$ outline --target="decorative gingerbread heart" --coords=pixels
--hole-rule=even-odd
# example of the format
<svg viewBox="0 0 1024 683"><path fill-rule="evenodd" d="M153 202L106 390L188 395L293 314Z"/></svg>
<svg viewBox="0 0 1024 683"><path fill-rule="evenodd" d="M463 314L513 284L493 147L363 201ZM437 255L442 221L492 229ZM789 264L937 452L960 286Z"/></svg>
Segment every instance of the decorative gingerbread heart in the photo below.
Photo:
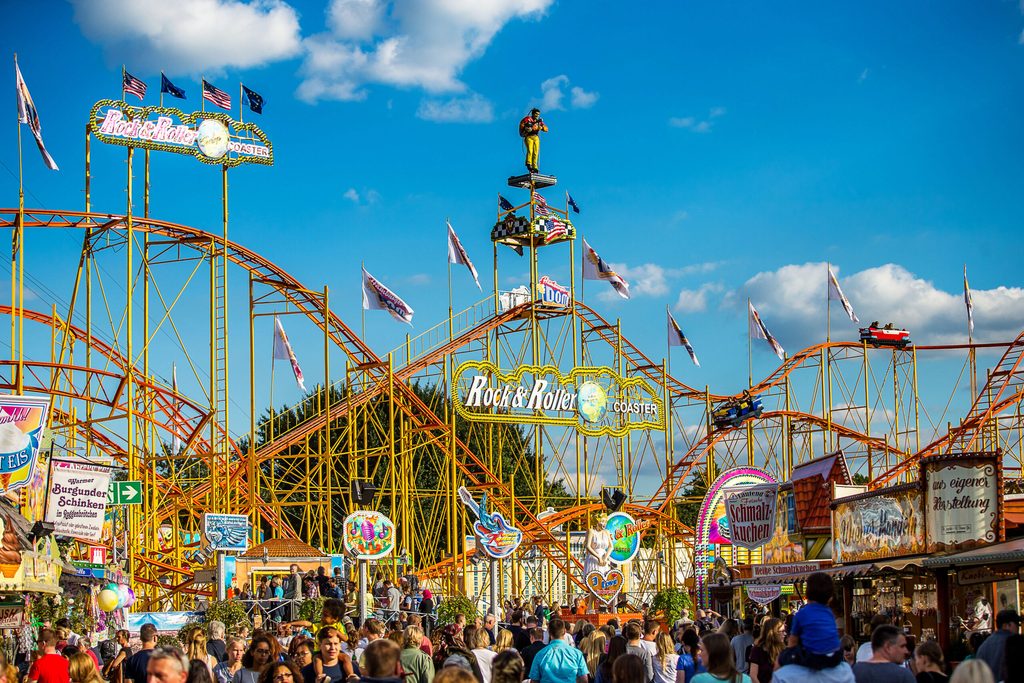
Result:
<svg viewBox="0 0 1024 683"><path fill-rule="evenodd" d="M604 574L598 571L592 571L587 574L585 578L585 582L588 588L595 596L606 604L610 604L621 590L624 585L624 576L621 571L614 569Z"/></svg>

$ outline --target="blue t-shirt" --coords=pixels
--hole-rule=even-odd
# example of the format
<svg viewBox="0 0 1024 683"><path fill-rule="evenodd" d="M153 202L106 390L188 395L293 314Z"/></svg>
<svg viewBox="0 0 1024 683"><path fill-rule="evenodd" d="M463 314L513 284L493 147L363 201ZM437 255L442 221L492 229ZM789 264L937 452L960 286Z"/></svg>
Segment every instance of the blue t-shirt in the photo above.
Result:
<svg viewBox="0 0 1024 683"><path fill-rule="evenodd" d="M677 671L684 671L684 683L690 683L696 674L705 672L706 670L700 660L695 661L692 655L686 652L680 654L677 664Z"/></svg>
<svg viewBox="0 0 1024 683"><path fill-rule="evenodd" d="M840 642L834 614L826 605L815 602L809 602L793 616L791 634L798 637L802 646L807 650L816 654L829 655L839 650Z"/></svg>

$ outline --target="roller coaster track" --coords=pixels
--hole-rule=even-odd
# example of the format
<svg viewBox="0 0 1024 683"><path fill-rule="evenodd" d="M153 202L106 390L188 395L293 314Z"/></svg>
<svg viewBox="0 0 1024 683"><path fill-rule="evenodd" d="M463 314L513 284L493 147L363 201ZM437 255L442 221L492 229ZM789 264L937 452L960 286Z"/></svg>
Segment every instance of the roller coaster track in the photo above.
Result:
<svg viewBox="0 0 1024 683"><path fill-rule="evenodd" d="M515 515L526 523L524 527L541 533L540 537L529 537L531 541L551 541L550 537L527 506L512 494L507 485L494 475L467 445L451 433L451 427L438 417L408 384L394 379L385 363L333 312L325 314L315 292L306 289L295 279L271 262L253 251L233 242L224 243L221 237L193 227L152 218L132 217L134 229L163 236L205 252L203 245L209 245L210 250L224 245L227 260L249 272L263 283L276 288L285 299L319 328L346 354L353 365L370 376L369 386L386 386L390 384L401 398L398 405L409 421L413 430L429 440L442 443L450 436L456 448L455 464L471 487L486 487L500 493L496 498L513 501ZM25 209L22 225L27 228L67 228L90 229L98 233L126 226L125 216L92 212ZM581 588L586 588L562 559L541 546L552 562ZM15 227L19 212L15 209L0 209L0 227ZM248 467L243 461L230 476L230 480L240 480ZM207 484L195 488L192 495L201 496L211 486ZM578 558L572 558L571 564L581 566ZM507 514L512 514L514 510L502 509Z"/></svg>
<svg viewBox="0 0 1024 683"><path fill-rule="evenodd" d="M877 488L885 485L918 463L923 457L945 453L966 453L981 449L979 442L989 436L989 443L995 443L996 419L999 414L1024 400L1024 331L1008 347L993 370L989 374L986 383L975 398L971 408L967 415L958 425L930 443L913 455L873 480L872 487Z"/></svg>

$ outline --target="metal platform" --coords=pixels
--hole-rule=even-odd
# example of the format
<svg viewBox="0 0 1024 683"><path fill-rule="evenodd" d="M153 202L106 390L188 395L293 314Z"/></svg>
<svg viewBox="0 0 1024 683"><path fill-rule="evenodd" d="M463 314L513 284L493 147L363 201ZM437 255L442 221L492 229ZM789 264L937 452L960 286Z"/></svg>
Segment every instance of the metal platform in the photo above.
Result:
<svg viewBox="0 0 1024 683"><path fill-rule="evenodd" d="M555 176L538 173L528 173L523 175L509 177L507 182L509 186L523 189L539 189L552 186L558 182Z"/></svg>

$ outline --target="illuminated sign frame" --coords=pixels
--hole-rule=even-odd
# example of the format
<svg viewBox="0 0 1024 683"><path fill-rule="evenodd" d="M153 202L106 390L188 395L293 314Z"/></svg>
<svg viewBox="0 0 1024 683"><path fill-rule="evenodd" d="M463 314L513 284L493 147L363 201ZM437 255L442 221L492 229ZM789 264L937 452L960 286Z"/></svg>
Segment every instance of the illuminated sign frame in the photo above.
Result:
<svg viewBox="0 0 1024 683"><path fill-rule="evenodd" d="M207 164L230 167L246 164L273 165L273 146L265 133L255 124L236 121L226 114L217 112L193 112L189 114L174 108L154 106L138 107L129 105L119 100L104 99L97 102L91 110L88 127L90 133L104 143L136 148L168 152L192 156ZM227 135L222 154L208 154L202 147L200 128L207 125L212 128L222 127Z"/></svg>
<svg viewBox="0 0 1024 683"><path fill-rule="evenodd" d="M601 436L624 437L631 431L648 429L663 430L665 426L664 403L657 391L641 378L622 378L609 367L576 367L565 375L554 365L534 366L521 366L510 372L502 372L492 363L485 361L467 361L457 367L452 378L451 391L455 412L468 421L572 427L585 436L597 437ZM639 412L619 411L606 413L622 415L620 425L604 424L595 426L579 414L575 406L576 390L601 378L610 379L619 389L619 397L606 396L606 404L628 403L625 398L631 390L645 393L647 397L633 403L652 407L656 417L651 419ZM476 371L478 377L484 377L506 386L504 390L493 386L485 387L483 391L499 405L489 406L505 412L483 412L465 404L459 382L468 371ZM528 401L538 390L520 391L524 375L533 375L536 380L544 376L557 377L557 390L551 389L552 405L540 407L533 413L507 411L509 407L532 411ZM570 418L537 413L541 410L573 413ZM511 385L518 385L516 392L511 391Z"/></svg>

